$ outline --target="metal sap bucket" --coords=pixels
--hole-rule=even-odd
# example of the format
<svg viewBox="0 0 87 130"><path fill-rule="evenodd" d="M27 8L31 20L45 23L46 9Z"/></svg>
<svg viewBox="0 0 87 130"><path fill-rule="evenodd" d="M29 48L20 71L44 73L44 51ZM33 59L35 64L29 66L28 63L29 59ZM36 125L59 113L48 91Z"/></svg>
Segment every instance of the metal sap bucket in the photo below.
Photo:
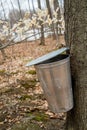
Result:
<svg viewBox="0 0 87 130"><path fill-rule="evenodd" d="M48 103L49 104L49 108L54 112L57 113L62 112L66 112L73 108L73 101L72 88L71 81L70 64L70 57L67 55L58 55L54 57L48 60L47 60L35 65L36 71L42 87Z"/></svg>

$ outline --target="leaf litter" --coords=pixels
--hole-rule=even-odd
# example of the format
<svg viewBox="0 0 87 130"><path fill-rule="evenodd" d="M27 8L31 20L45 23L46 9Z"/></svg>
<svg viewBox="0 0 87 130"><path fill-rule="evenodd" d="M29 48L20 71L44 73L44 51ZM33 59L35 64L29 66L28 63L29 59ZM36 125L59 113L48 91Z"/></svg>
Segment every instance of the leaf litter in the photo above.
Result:
<svg viewBox="0 0 87 130"><path fill-rule="evenodd" d="M54 49L56 49L56 41L53 41L52 45L49 44L52 39L47 38L46 46L39 46L38 43L40 41L36 41L38 42L33 44L31 43L26 43L18 45L16 45L12 47L10 47L5 50L8 58L7 58L5 62L0 64L0 130L47 130L63 130L66 117L67 116L63 113L56 114L50 111L48 104L45 97L36 74L35 68L34 67L30 67L30 68L25 67L25 64L29 61L38 57ZM1 59L2 61L2 57L0 57ZM28 47L28 48L26 47L27 45Z"/></svg>

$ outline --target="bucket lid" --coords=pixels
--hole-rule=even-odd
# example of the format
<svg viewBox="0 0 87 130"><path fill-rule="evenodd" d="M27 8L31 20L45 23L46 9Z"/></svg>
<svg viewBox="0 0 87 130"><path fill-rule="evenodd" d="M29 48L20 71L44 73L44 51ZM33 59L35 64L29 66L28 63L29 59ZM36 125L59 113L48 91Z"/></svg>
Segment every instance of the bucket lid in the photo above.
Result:
<svg viewBox="0 0 87 130"><path fill-rule="evenodd" d="M32 61L27 63L26 66L30 66L35 65L50 59L60 54L69 49L68 47L64 47L64 48L59 49L55 51L49 53L38 58L34 60L32 60Z"/></svg>

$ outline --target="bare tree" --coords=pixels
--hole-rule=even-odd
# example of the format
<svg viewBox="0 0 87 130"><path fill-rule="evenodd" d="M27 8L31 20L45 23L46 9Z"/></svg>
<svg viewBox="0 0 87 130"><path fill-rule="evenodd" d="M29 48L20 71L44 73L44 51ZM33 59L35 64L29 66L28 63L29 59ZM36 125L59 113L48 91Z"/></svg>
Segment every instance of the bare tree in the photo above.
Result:
<svg viewBox="0 0 87 130"><path fill-rule="evenodd" d="M17 0L18 4L18 6L21 18L23 19L22 13L21 10L20 2L21 1Z"/></svg>
<svg viewBox="0 0 87 130"><path fill-rule="evenodd" d="M60 7L59 7L59 3L58 0L54 0L54 9L56 11L58 9L58 11L57 11L57 19L60 20L61 17L61 14L60 14ZM58 24L60 24L59 22L56 23L56 33L58 37ZM60 32L59 33L61 34L61 30L59 28ZM59 9L58 8L59 8Z"/></svg>
<svg viewBox="0 0 87 130"><path fill-rule="evenodd" d="M52 18L52 14L50 4L49 0L46 0L46 4L48 9L48 13L49 13L51 20ZM55 28L53 22L51 26L51 27L54 34L53 35L53 39L56 39Z"/></svg>
<svg viewBox="0 0 87 130"><path fill-rule="evenodd" d="M3 10L4 16L5 21L6 19L6 15L3 3L2 4L2 0L1 1L1 6Z"/></svg>
<svg viewBox="0 0 87 130"><path fill-rule="evenodd" d="M3 59L4 61L6 58L6 54L4 49L1 49L0 51L1 51ZM0 44L0 48L2 46L1 42Z"/></svg>
<svg viewBox="0 0 87 130"><path fill-rule="evenodd" d="M9 17L11 28L14 24L15 23L20 20L21 16L19 10L15 9L11 9L13 10L10 10L9 15ZM24 17L25 12L22 10L21 11L22 17ZM14 14L15 11L15 16Z"/></svg>
<svg viewBox="0 0 87 130"><path fill-rule="evenodd" d="M12 0L10 0L12 7L15 19L16 19L16 15L14 6Z"/></svg>
<svg viewBox="0 0 87 130"><path fill-rule="evenodd" d="M40 23L39 23L41 27L41 41L40 45L45 45L45 41L44 34L44 25L43 27L41 20ZM42 1L38 0L38 6L41 10L41 2Z"/></svg>
<svg viewBox="0 0 87 130"><path fill-rule="evenodd" d="M87 0L65 0L65 25L66 29L65 34L66 43L70 48L71 61L72 79L73 88L74 96L74 108L70 111L68 112L67 117L67 125L66 130L87 130Z"/></svg>

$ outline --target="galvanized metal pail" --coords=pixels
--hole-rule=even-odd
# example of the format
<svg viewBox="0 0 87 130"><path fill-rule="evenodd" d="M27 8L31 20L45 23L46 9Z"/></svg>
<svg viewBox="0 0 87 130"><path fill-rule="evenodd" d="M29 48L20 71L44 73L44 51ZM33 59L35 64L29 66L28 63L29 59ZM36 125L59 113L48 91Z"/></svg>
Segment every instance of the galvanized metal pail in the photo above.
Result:
<svg viewBox="0 0 87 130"><path fill-rule="evenodd" d="M35 65L35 66L37 73L39 79L45 95L48 102L50 108L53 112L57 113L62 112L66 112L70 110L71 108L72 110L73 105L73 101L72 88L71 81L70 64L70 57L67 55L58 55L53 58L40 63L40 64Z"/></svg>

